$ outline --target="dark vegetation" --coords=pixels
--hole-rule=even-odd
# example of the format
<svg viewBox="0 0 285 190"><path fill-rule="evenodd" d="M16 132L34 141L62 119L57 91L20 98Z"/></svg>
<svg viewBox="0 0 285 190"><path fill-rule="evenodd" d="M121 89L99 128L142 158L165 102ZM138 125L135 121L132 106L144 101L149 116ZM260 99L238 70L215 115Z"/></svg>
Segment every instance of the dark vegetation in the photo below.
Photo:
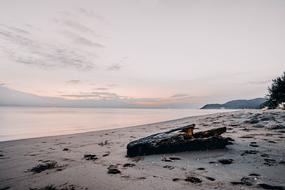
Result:
<svg viewBox="0 0 285 190"><path fill-rule="evenodd" d="M238 109L260 109L261 105L267 100L264 98L255 98L257 99L243 100L234 100L227 102L223 104L207 104L200 109L203 109Z"/></svg>
<svg viewBox="0 0 285 190"><path fill-rule="evenodd" d="M273 79L271 87L268 88L267 100L265 104L265 106L269 106L268 107L273 109L277 107L279 104L284 103L285 103L285 72L283 72L283 75L274 79Z"/></svg>

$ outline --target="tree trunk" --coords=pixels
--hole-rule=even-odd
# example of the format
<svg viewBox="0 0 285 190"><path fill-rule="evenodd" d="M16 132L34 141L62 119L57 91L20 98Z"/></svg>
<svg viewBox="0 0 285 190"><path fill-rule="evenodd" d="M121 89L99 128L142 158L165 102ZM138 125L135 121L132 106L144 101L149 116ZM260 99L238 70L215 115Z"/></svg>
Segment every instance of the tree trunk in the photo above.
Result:
<svg viewBox="0 0 285 190"><path fill-rule="evenodd" d="M169 131L155 134L130 142L127 146L127 156L131 157L144 155L157 154L169 153L187 151L198 150L202 150L217 149L224 148L226 145L231 144L231 139L220 136L222 133L226 132L226 127L223 127L209 130L195 133L193 131L195 124L186 126L170 130Z"/></svg>

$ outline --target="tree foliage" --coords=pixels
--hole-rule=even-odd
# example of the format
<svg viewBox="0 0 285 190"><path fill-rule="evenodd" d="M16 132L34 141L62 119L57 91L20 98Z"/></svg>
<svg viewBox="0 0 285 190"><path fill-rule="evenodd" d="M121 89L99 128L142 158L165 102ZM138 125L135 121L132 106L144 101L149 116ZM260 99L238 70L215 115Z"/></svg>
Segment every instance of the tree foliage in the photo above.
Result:
<svg viewBox="0 0 285 190"><path fill-rule="evenodd" d="M270 108L275 108L281 103L285 103L285 71L281 77L278 77L272 81L272 83L271 87L268 88L267 101L267 106Z"/></svg>

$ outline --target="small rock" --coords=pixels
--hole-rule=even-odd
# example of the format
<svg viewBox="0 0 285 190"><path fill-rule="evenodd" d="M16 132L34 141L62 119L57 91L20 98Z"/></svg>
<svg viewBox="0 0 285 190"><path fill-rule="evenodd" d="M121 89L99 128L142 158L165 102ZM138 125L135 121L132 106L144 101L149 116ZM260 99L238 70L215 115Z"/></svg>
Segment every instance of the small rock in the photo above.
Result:
<svg viewBox="0 0 285 190"><path fill-rule="evenodd" d="M281 186L277 186L266 184L262 183L264 184L258 184L258 186L264 189L277 190L284 190L285 188Z"/></svg>
<svg viewBox="0 0 285 190"><path fill-rule="evenodd" d="M210 177L206 176L205 178L209 180L210 181L215 181L217 179Z"/></svg>
<svg viewBox="0 0 285 190"><path fill-rule="evenodd" d="M276 160L267 158L263 160L265 161L264 165L271 166L277 165L276 164Z"/></svg>
<svg viewBox="0 0 285 190"><path fill-rule="evenodd" d="M34 173L39 173L46 170L56 168L57 166L57 162L52 160L48 160L44 161L40 161L43 162L39 164L31 169L29 170Z"/></svg>
<svg viewBox="0 0 285 190"><path fill-rule="evenodd" d="M111 165L107 168L108 170L108 174L119 174L122 172L118 169L117 165Z"/></svg>
<svg viewBox="0 0 285 190"><path fill-rule="evenodd" d="M174 156L170 156L169 159L172 160L181 160L181 158L179 157Z"/></svg>
<svg viewBox="0 0 285 190"><path fill-rule="evenodd" d="M257 148L255 147L259 147L259 145L255 144L250 144L249 146Z"/></svg>
<svg viewBox="0 0 285 190"><path fill-rule="evenodd" d="M243 177L242 179L241 177L241 181L244 185L251 186L252 186L254 182L254 179L252 178L247 177Z"/></svg>
<svg viewBox="0 0 285 190"><path fill-rule="evenodd" d="M248 150L244 151L241 155L242 156L249 154L256 154L260 151L252 150Z"/></svg>
<svg viewBox="0 0 285 190"><path fill-rule="evenodd" d="M259 120L258 119L253 117L253 118L250 119L245 121L245 123L252 124L260 123L259 122Z"/></svg>
<svg viewBox="0 0 285 190"><path fill-rule="evenodd" d="M240 181L238 182L231 182L231 184L236 185L241 185L252 186L255 182L254 178L248 177L242 177Z"/></svg>
<svg viewBox="0 0 285 190"><path fill-rule="evenodd" d="M69 149L68 148L64 148L63 151L69 151Z"/></svg>
<svg viewBox="0 0 285 190"><path fill-rule="evenodd" d="M185 181L190 182L195 184L203 182L202 181L202 180L196 177L190 177L190 176L186 178Z"/></svg>
<svg viewBox="0 0 285 190"><path fill-rule="evenodd" d="M163 166L163 168L166 168L170 170L173 170L175 167L167 165Z"/></svg>
<svg viewBox="0 0 285 190"><path fill-rule="evenodd" d="M97 144L100 146L104 146L109 144L108 140L104 140L106 141L103 141Z"/></svg>
<svg viewBox="0 0 285 190"><path fill-rule="evenodd" d="M102 157L106 157L110 155L110 152L108 152L104 154L103 153Z"/></svg>
<svg viewBox="0 0 285 190"><path fill-rule="evenodd" d="M252 173L248 175L250 176L257 177L261 175L256 173Z"/></svg>
<svg viewBox="0 0 285 190"><path fill-rule="evenodd" d="M232 159L221 159L217 161L220 162L220 163L225 165L232 164L234 160Z"/></svg>
<svg viewBox="0 0 285 190"><path fill-rule="evenodd" d="M255 136L256 135L251 135L253 134L249 135L251 134L248 135L241 136L238 138L254 138Z"/></svg>
<svg viewBox="0 0 285 190"><path fill-rule="evenodd" d="M173 160L172 160L167 157L163 157L162 156L161 161L168 162L173 162Z"/></svg>
<svg viewBox="0 0 285 190"><path fill-rule="evenodd" d="M264 128L265 126L261 124L256 124L251 127L258 128Z"/></svg>
<svg viewBox="0 0 285 190"><path fill-rule="evenodd" d="M94 154L85 154L84 157L85 160L96 160L99 158Z"/></svg>
<svg viewBox="0 0 285 190"><path fill-rule="evenodd" d="M285 164L285 161L280 161L279 164Z"/></svg>
<svg viewBox="0 0 285 190"><path fill-rule="evenodd" d="M127 175L123 175L120 177L127 179L129 179L131 177Z"/></svg>
<svg viewBox="0 0 285 190"><path fill-rule="evenodd" d="M269 156L269 155L265 153L260 155L261 157L265 157L268 158Z"/></svg>
<svg viewBox="0 0 285 190"><path fill-rule="evenodd" d="M135 164L131 163L127 163L122 166L124 167L132 167L137 166Z"/></svg>
<svg viewBox="0 0 285 190"><path fill-rule="evenodd" d="M243 183L241 182L229 182L233 185L243 185Z"/></svg>
<svg viewBox="0 0 285 190"><path fill-rule="evenodd" d="M57 188L53 185L47 185L47 186L39 188L29 188L29 190L58 190L58 188Z"/></svg>
<svg viewBox="0 0 285 190"><path fill-rule="evenodd" d="M266 141L270 143L276 144L276 142L271 140Z"/></svg>

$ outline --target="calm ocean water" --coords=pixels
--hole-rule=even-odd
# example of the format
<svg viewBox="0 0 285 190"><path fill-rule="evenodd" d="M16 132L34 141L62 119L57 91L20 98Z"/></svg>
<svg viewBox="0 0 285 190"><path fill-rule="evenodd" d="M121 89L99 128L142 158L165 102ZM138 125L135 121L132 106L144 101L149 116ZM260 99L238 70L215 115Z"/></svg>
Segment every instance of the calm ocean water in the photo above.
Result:
<svg viewBox="0 0 285 190"><path fill-rule="evenodd" d="M4 141L37 137L49 136L84 132L108 129L119 128L137 125L157 122L176 119L191 116L204 115L213 113L231 111L229 110L209 110L187 109L119 109L85 108L38 108L16 107L0 107L0 141Z"/></svg>

